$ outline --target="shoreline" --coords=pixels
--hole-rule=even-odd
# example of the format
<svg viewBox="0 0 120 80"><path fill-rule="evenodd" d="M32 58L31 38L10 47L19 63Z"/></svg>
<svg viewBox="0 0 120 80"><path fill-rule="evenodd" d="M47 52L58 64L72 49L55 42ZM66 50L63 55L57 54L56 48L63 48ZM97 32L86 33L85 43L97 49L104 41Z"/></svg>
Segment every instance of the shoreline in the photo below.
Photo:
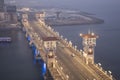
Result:
<svg viewBox="0 0 120 80"><path fill-rule="evenodd" d="M103 24L104 22L104 20L100 20L92 21L85 21L81 22L77 21L69 22L69 21L66 23L65 24L63 19L63 22L50 21L48 23L48 21L44 23L51 26L66 26L79 25L83 25L96 24Z"/></svg>

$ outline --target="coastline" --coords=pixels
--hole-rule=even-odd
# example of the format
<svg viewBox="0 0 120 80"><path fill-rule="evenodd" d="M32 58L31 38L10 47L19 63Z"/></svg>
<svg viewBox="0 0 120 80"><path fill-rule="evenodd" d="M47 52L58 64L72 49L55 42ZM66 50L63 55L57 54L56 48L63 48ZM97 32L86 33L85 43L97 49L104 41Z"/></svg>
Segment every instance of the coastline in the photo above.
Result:
<svg viewBox="0 0 120 80"><path fill-rule="evenodd" d="M77 23L76 22L70 23L56 23L56 24L53 22L49 23L51 22L47 23L49 22L45 23L50 26L66 26L79 25L83 25L96 24L100 24L104 23L104 20L100 20L102 21L89 22L83 22L79 23L81 22Z"/></svg>
<svg viewBox="0 0 120 80"><path fill-rule="evenodd" d="M45 22L47 25L54 26L62 26L69 25L67 26L76 25L82 25L95 24L100 24L104 23L104 20L96 18L96 17L87 16L88 19L89 17L89 20L84 18L80 19L82 18L76 19L78 18L72 19L67 18L69 19L51 19L45 20Z"/></svg>

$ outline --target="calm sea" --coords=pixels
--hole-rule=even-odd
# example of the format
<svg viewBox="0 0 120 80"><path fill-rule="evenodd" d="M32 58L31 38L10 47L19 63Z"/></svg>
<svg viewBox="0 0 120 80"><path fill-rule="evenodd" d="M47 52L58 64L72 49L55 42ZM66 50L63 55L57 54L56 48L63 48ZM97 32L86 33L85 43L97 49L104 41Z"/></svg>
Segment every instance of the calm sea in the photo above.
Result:
<svg viewBox="0 0 120 80"><path fill-rule="evenodd" d="M0 37L11 37L12 39L12 43L0 43L0 80L43 80L42 78L41 69L41 65L39 64L34 64L34 60L31 48L30 48L26 39L22 31L18 30L0 30Z"/></svg>

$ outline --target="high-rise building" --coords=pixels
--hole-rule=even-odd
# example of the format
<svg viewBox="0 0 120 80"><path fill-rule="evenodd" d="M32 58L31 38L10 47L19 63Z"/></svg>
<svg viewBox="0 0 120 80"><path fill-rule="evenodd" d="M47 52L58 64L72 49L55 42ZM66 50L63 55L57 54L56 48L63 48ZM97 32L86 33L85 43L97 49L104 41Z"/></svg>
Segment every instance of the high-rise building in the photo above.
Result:
<svg viewBox="0 0 120 80"><path fill-rule="evenodd" d="M4 0L0 0L0 12L4 12Z"/></svg>

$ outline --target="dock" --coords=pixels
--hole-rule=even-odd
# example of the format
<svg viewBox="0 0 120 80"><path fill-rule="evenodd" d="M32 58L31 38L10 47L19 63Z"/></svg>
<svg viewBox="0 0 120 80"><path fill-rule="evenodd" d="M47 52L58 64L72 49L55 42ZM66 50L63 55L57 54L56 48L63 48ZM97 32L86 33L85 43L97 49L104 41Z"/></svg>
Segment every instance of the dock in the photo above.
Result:
<svg viewBox="0 0 120 80"><path fill-rule="evenodd" d="M0 37L0 43L5 42L6 43L7 42L11 42L12 41L11 37Z"/></svg>

